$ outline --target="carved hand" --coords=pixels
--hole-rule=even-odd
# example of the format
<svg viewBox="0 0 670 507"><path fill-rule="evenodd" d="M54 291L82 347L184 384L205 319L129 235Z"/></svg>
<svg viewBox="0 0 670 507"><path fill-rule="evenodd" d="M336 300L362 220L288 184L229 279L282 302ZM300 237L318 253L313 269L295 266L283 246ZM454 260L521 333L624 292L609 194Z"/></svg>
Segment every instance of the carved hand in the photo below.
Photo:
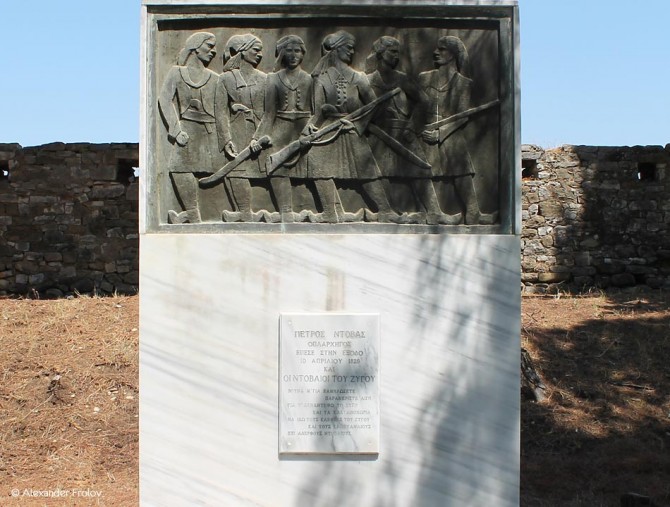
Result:
<svg viewBox="0 0 670 507"><path fill-rule="evenodd" d="M258 153L262 150L262 146L261 145L256 139L252 139L249 146L251 153L254 154Z"/></svg>
<svg viewBox="0 0 670 507"><path fill-rule="evenodd" d="M183 131L181 131L176 135L175 140L178 145L183 147L187 145L190 139L187 133Z"/></svg>
<svg viewBox="0 0 670 507"><path fill-rule="evenodd" d="M242 112L246 113L251 112L250 108L242 104L236 103L231 106L231 111L234 113Z"/></svg>
<svg viewBox="0 0 670 507"><path fill-rule="evenodd" d="M231 157L234 158L238 156L238 153L234 144L233 141L229 141L225 146L224 149L227 154Z"/></svg>
<svg viewBox="0 0 670 507"><path fill-rule="evenodd" d="M436 144L439 140L439 131L437 130L424 130L421 134L422 139L427 143L430 144Z"/></svg>
<svg viewBox="0 0 670 507"><path fill-rule="evenodd" d="M308 123L304 128L301 133L301 136L306 136L314 133L314 132L318 131L318 127L311 123Z"/></svg>
<svg viewBox="0 0 670 507"><path fill-rule="evenodd" d="M354 124L347 120L343 119L341 120L342 126L342 132L349 132L355 129L355 128Z"/></svg>

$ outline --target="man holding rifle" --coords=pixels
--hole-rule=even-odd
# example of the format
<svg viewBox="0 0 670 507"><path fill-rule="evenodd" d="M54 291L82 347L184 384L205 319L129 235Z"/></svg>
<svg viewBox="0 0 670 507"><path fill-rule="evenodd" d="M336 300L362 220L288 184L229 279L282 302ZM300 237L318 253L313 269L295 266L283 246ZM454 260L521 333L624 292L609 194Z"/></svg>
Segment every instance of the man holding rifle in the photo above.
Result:
<svg viewBox="0 0 670 507"><path fill-rule="evenodd" d="M494 101L472 109L470 103L472 81L461 73L467 62L467 51L461 40L453 36L444 36L439 39L433 56L436 69L419 74L420 83L429 99L427 110L429 123L420 135L426 144L426 153L428 161L432 166L434 176L454 185L455 192L464 212L466 224L493 224L496 220L498 215L481 213L473 182L475 171L462 130L472 114L496 105L499 101Z"/></svg>

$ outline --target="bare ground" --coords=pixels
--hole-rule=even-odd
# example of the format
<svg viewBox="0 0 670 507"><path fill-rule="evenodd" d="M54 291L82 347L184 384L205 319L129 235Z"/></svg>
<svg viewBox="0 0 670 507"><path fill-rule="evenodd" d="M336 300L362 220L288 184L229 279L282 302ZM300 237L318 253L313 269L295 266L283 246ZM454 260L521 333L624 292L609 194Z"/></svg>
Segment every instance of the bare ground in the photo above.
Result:
<svg viewBox="0 0 670 507"><path fill-rule="evenodd" d="M95 298L79 297L52 301L2 299L0 306L0 505L43 506L133 506L138 504L138 297ZM47 491L58 497L43 497Z"/></svg>
<svg viewBox="0 0 670 507"><path fill-rule="evenodd" d="M593 294L588 297L553 296L549 298L526 297L522 301L522 342L546 386L547 399L538 403L522 397L521 434L521 490L522 506L617 506L621 494L631 491L650 496L660 507L670 504L670 296L658 292ZM90 297L56 300L0 299L0 506L136 506L138 499L138 296L101 298Z"/></svg>
<svg viewBox="0 0 670 507"><path fill-rule="evenodd" d="M618 506L622 493L633 492L648 496L660 506L670 505L670 338L670 296L657 292L621 292L580 297L526 298L522 300L522 346L528 350L547 387L547 400L537 403L522 399L521 434L521 490L524 506Z"/></svg>

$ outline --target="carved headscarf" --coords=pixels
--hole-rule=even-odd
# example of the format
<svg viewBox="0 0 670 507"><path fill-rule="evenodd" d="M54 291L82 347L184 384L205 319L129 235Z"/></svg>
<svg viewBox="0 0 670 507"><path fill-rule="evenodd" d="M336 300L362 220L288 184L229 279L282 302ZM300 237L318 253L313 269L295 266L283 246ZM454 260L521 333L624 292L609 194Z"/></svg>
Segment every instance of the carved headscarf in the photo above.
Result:
<svg viewBox="0 0 670 507"><path fill-rule="evenodd" d="M400 41L394 37L388 36L383 36L374 41L371 52L365 60L365 71L369 74L377 70L379 60L386 49L392 47L400 45Z"/></svg>
<svg viewBox="0 0 670 507"><path fill-rule="evenodd" d="M284 51L286 47L290 44L299 44L301 48L304 56L306 52L306 48L303 39L296 35L288 35L279 39L276 44L276 50L275 54L276 58L274 70L275 72L281 69L284 56Z"/></svg>
<svg viewBox="0 0 670 507"><path fill-rule="evenodd" d="M441 44L455 56L458 72L462 73L468 62L468 55L464 44L458 37L452 36L443 36L438 39L438 48Z"/></svg>
<svg viewBox="0 0 670 507"><path fill-rule="evenodd" d="M187 38L183 48L180 52L177 60L177 64L181 66L185 65L186 62L191 53L197 49L206 41L212 39L216 42L216 38L214 34L207 32L196 32Z"/></svg>
<svg viewBox="0 0 670 507"><path fill-rule="evenodd" d="M225 64L223 68L223 72L235 69L239 69L243 53L253 47L254 44L262 41L260 39L252 34L244 34L242 35L234 35L230 37L225 46L224 54L223 56Z"/></svg>
<svg viewBox="0 0 670 507"><path fill-rule="evenodd" d="M355 37L351 34L345 31L338 31L325 37L322 43L321 50L322 57L317 64L311 74L311 75L315 77L325 73L327 69L335 65L336 54L335 50L344 45L348 42L355 43Z"/></svg>

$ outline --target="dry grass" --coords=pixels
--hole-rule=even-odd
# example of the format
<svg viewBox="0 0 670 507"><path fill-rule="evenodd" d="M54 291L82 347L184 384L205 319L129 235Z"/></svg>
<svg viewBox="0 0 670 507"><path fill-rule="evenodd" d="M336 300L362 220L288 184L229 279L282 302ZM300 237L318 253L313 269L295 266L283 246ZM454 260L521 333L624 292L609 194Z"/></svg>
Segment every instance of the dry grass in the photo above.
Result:
<svg viewBox="0 0 670 507"><path fill-rule="evenodd" d="M617 506L622 493L633 491L651 496L660 505L670 505L670 363L667 359L670 342L670 297L657 293L597 294L591 297L523 298L523 343L547 385L548 399L540 403L522 401L522 506ZM134 506L138 504L138 297L82 298L49 301L0 299L0 506ZM68 490L69 496L60 498L11 497L11 489ZM100 498L78 496L72 490L100 492Z"/></svg>
<svg viewBox="0 0 670 507"><path fill-rule="evenodd" d="M522 496L526 506L560 505L619 506L619 497L626 492L635 492L650 496L661 506L670 503L670 297L659 292L636 293L625 292L595 295L591 297L524 298L522 344L530 353L547 386L548 399L540 403L523 400L522 405Z"/></svg>
<svg viewBox="0 0 670 507"><path fill-rule="evenodd" d="M0 505L94 505L133 506L138 504L138 302L136 297L79 298L49 301L2 299L0 306ZM25 489L41 491L64 491L66 496L54 498L24 496ZM21 491L18 498L11 498L13 489ZM99 497L85 496L90 491Z"/></svg>

